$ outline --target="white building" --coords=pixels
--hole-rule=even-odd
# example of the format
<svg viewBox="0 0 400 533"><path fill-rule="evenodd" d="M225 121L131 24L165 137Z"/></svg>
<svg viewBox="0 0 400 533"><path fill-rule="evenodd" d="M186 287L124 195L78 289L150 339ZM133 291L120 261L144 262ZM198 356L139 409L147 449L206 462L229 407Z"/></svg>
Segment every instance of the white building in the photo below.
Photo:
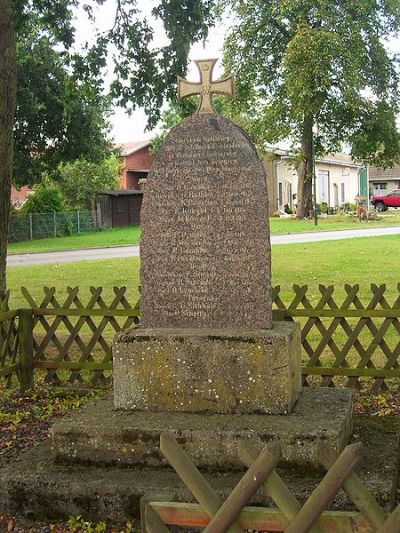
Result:
<svg viewBox="0 0 400 533"><path fill-rule="evenodd" d="M346 203L354 203L357 195L367 195L367 183L366 172L362 169L362 165L354 162L349 155L341 153L322 157L316 159L316 178L317 194L316 200L319 205L324 202L331 208L341 207ZM286 204L292 209L297 205L297 192L298 178L293 155L289 151L276 149L268 149L263 161L266 170L269 198L269 209L271 214L277 210L283 211Z"/></svg>

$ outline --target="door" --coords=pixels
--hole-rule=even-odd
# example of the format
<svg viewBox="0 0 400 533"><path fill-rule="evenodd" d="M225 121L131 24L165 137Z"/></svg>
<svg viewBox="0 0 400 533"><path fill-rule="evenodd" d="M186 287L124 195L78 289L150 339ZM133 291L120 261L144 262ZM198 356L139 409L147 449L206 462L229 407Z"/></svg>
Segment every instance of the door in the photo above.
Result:
<svg viewBox="0 0 400 533"><path fill-rule="evenodd" d="M318 173L318 190L319 192L318 197L318 201L321 205L321 203L326 203L329 207L329 171L320 170Z"/></svg>

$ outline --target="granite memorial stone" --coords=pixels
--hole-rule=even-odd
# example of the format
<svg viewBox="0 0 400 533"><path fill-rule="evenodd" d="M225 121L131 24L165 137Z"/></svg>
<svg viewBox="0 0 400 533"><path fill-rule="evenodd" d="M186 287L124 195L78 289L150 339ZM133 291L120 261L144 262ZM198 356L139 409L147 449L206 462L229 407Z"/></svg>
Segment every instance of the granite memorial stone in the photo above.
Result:
<svg viewBox="0 0 400 533"><path fill-rule="evenodd" d="M233 79L212 83L210 77L215 61L197 61L203 80L202 85L180 81L181 94L189 95L200 91L201 97L198 113L173 128L156 159L149 177L141 215L142 230L141 249L141 282L142 286L141 319L144 328L240 327L257 329L272 327L271 295L270 246L267 208L268 202L264 169L253 145L243 130L212 110L210 93L228 91Z"/></svg>

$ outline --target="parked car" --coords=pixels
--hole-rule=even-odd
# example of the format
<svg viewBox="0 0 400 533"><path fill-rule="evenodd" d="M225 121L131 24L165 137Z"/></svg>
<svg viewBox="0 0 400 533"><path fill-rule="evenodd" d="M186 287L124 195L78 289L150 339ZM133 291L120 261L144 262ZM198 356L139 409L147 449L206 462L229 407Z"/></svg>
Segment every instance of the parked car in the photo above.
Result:
<svg viewBox="0 0 400 533"><path fill-rule="evenodd" d="M382 212L388 209L389 207L400 208L400 189L395 189L390 193L386 195L372 196L371 199L371 203L375 208L378 211Z"/></svg>

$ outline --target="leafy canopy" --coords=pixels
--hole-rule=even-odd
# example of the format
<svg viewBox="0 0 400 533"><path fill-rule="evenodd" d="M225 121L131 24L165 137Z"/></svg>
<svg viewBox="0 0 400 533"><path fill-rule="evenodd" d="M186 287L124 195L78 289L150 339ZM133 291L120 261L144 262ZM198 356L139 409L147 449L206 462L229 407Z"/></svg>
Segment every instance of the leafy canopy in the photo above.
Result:
<svg viewBox="0 0 400 533"><path fill-rule="evenodd" d="M176 89L176 76L185 74L188 53L191 43L205 38L212 19L213 0L157 0L152 11L154 17L162 20L166 35L166 45L156 46L154 42L156 36L151 24L140 11L135 0L115 0L115 19L110 21L109 30L97 34L92 44L87 43L81 52L74 51L76 8L82 8L94 23L96 16L96 8L108 0L56 0L52 2L45 0L14 0L18 67L18 88L15 136L14 180L17 185L38 182L44 172L54 172L60 163L80 159L99 162L110 153L108 116L112 103L120 105L131 111L139 105L145 109L152 127L160 117L160 110L165 99L172 98ZM112 56L113 77L110 88L104 86L107 58Z"/></svg>
<svg viewBox="0 0 400 533"><path fill-rule="evenodd" d="M290 136L295 143L301 141L306 120L318 123L317 148L319 152L338 150L343 142L351 143L353 157L369 162L384 165L392 164L399 158L400 141L395 122L399 98L399 74L397 57L386 49L385 40L398 32L400 21L400 1L371 2L371 0L269 0L261 2L254 0L224 0L223 4L232 9L236 21L225 42L224 60L226 69L236 72L237 108L254 117L253 127L257 136L264 141L274 143Z"/></svg>
<svg viewBox="0 0 400 533"><path fill-rule="evenodd" d="M96 163L80 159L73 162L61 164L58 169L58 185L63 194L70 209L86 209L90 206L90 202L100 190L114 188L118 186L118 178L120 171L120 164L118 160L114 155L98 163Z"/></svg>

